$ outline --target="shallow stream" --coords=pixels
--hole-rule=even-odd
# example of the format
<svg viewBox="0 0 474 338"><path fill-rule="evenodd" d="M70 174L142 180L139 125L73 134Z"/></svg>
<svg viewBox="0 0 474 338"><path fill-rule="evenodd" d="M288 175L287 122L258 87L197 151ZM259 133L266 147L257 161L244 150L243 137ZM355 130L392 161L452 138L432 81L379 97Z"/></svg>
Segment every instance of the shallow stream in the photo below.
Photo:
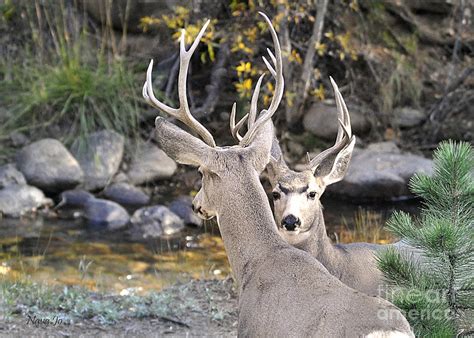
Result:
<svg viewBox="0 0 474 338"><path fill-rule="evenodd" d="M213 223L208 223L200 228L188 227L177 236L140 242L132 241L126 231L100 231L89 227L81 220L48 219L39 217L35 219L0 219L0 277L12 280L25 278L50 284L71 285L83 285L93 290L115 292L123 295L157 290L180 281L186 281L193 278L225 278L230 272L224 248L217 226ZM395 210L404 210L415 214L418 205L413 201L384 204L370 204L360 205L327 198L322 201L325 207L324 211L327 229L330 235L344 242L344 238L351 240L352 236L346 236L356 226L357 220L362 216L383 225L387 217ZM381 237L378 242L390 241Z"/></svg>

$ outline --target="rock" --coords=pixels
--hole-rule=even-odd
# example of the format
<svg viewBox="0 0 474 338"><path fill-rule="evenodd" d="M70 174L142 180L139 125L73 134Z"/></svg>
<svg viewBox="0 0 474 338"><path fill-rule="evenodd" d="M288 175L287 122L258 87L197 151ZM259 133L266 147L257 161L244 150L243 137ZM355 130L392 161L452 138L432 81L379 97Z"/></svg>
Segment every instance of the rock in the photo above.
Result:
<svg viewBox="0 0 474 338"><path fill-rule="evenodd" d="M78 160L84 172L84 189L91 191L97 190L105 187L113 177L118 170L123 157L124 145L124 137L116 132L108 130L103 130L89 135L83 144L77 140L73 144L71 151Z"/></svg>
<svg viewBox="0 0 474 338"><path fill-rule="evenodd" d="M85 217L88 221L90 225L97 226L103 226L110 230L115 230L123 227L129 222L130 218L129 214L124 208L115 202L102 199L93 198L88 200L85 205Z"/></svg>
<svg viewBox="0 0 474 338"><path fill-rule="evenodd" d="M420 124L426 119L425 114L421 111L417 109L409 107L403 107L401 108L397 108L394 110L395 120L395 124L402 128L414 127Z"/></svg>
<svg viewBox="0 0 474 338"><path fill-rule="evenodd" d="M124 182L120 183L115 183L106 187L104 191L104 195L106 198L116 202L122 205L135 205L135 206L148 204L151 198L141 190L134 186Z"/></svg>
<svg viewBox="0 0 474 338"><path fill-rule="evenodd" d="M114 177L112 181L114 182L112 183L120 183L125 182L125 183L129 182L129 178L128 177L125 173L121 172L118 172Z"/></svg>
<svg viewBox="0 0 474 338"><path fill-rule="evenodd" d="M133 215L131 219L132 227L132 237L137 238L156 238L165 235L172 235L178 232L184 228L184 221L166 207L161 205L157 205L138 209Z"/></svg>
<svg viewBox="0 0 474 338"><path fill-rule="evenodd" d="M315 102L304 115L303 122L304 129L319 137L330 140L334 140L337 134L338 126L339 126L337 118L337 110L335 106L330 106L321 102ZM354 133L362 133L368 130L370 126L367 120L359 109L350 106L349 111L351 121L351 125Z"/></svg>
<svg viewBox="0 0 474 338"><path fill-rule="evenodd" d="M393 142L389 141L384 141L386 142L381 142L369 144L366 148L366 151L370 151L376 153L385 153L400 154L401 152L397 145ZM360 151L360 149L357 150Z"/></svg>
<svg viewBox="0 0 474 338"><path fill-rule="evenodd" d="M75 190L70 190L62 192L60 195L61 200L57 207L63 206L72 207L84 207L90 198L91 199L95 198L94 195L84 190L80 189L73 189Z"/></svg>
<svg viewBox="0 0 474 338"><path fill-rule="evenodd" d="M52 205L52 201L48 198L45 197L44 193L40 190L38 188L26 185L12 185L0 190L0 213L8 217L19 217L27 213L35 211L38 208L43 206Z"/></svg>
<svg viewBox="0 0 474 338"><path fill-rule="evenodd" d="M44 139L33 143L25 147L17 154L16 161L17 167L23 174L30 185L33 185L47 192L55 193L75 187L83 181L83 172L77 161L64 146L62 143L55 139Z"/></svg>
<svg viewBox="0 0 474 338"><path fill-rule="evenodd" d="M354 152L349 169L344 180L336 184L329 186L327 190L332 193L359 200L363 199L368 200L388 200L399 199L410 195L408 184L410 178L416 173L421 173L432 174L432 161L420 156L408 153L401 153L394 144L390 145L386 142L379 144L374 144L363 150L359 150ZM392 149L392 152L381 151L384 149Z"/></svg>
<svg viewBox="0 0 474 338"><path fill-rule="evenodd" d="M14 147L22 147L29 143L30 142L27 136L24 134L20 132L16 131L13 131L9 136L11 142Z"/></svg>
<svg viewBox="0 0 474 338"><path fill-rule="evenodd" d="M13 164L5 164L7 165L0 166L0 189L13 185L26 185L26 181L25 178L21 172L17 170L16 166Z"/></svg>
<svg viewBox="0 0 474 338"><path fill-rule="evenodd" d="M138 150L132 155L132 160L130 165L130 169L127 174L132 184L139 185L148 182L160 179L166 179L172 177L177 168L176 162L167 156L166 153L153 144L147 143L139 144Z"/></svg>
<svg viewBox="0 0 474 338"><path fill-rule="evenodd" d="M192 198L189 196L181 196L174 200L173 200L169 206L169 209L183 220L185 224L197 226L199 227L202 226L202 219L195 214L192 209Z"/></svg>

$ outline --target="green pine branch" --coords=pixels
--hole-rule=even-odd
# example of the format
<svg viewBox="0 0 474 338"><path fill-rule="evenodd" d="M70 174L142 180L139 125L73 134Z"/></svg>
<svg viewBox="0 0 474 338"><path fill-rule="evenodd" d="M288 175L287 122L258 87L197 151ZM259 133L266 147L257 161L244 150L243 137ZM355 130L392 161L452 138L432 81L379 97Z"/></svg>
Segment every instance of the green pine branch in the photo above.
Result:
<svg viewBox="0 0 474 338"><path fill-rule="evenodd" d="M442 142L434 154L434 170L431 176L420 174L414 175L410 181L410 190L424 200L420 217L414 219L404 212L395 212L387 223L387 228L409 245L420 250L423 255L419 260L397 251L394 246L378 255L378 265L392 291L389 295L392 302L404 310L417 335L438 337L451 336L457 332L473 330L474 324L474 242L474 155L472 146L467 143ZM444 314L439 317L433 314ZM420 297L413 297L414 293Z"/></svg>

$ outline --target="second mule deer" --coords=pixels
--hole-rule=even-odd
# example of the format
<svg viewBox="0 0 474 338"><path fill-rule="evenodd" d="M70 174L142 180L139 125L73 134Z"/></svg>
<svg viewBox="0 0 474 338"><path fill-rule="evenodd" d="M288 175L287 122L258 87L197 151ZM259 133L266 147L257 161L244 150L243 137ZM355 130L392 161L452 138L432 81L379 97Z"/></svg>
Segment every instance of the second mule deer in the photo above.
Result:
<svg viewBox="0 0 474 338"><path fill-rule="evenodd" d="M319 201L327 186L343 179L348 168L356 140L351 130L350 118L347 107L334 80L330 78L334 91L338 115L339 126L335 144L312 159L308 158L308 169L300 172L292 170L285 163L276 137L273 144L271 160L267 167L267 172L271 183L274 207L274 213L278 233L290 244L309 253L320 261L328 270L332 274L344 283L352 288L373 296L384 296L384 291L382 273L377 269L375 253L388 246L369 243L333 244L326 232L322 205ZM415 250L401 242L393 245L406 253L416 255ZM238 130L232 122L233 135L238 135Z"/></svg>
<svg viewBox="0 0 474 338"><path fill-rule="evenodd" d="M269 203L258 176L269 162L274 131L271 119L282 98L284 85L280 46L271 21L261 12L269 26L276 54L269 53L275 68L265 62L276 79L275 92L269 107L260 112L256 120L251 119L247 133L242 137L238 145L229 147L217 147L211 134L196 120L191 116L186 97L186 75L190 59L207 25L201 31L189 51L185 50L183 32L180 49L181 65L179 73L178 88L180 108L172 108L157 100L153 94L151 76L152 62L149 67L143 93L147 102L183 122L200 136L202 141L160 117L156 119L156 137L163 151L180 163L199 167L202 177L202 186L193 202L195 211L206 220L216 216L231 267L239 286L239 317L238 332L240 336L304 336L331 337L336 336L401 337L413 337L409 325L397 308L384 300L367 296L351 289L332 276L314 257L289 245L278 235ZM256 102L252 106L249 114L256 114ZM259 94L257 86L254 96Z"/></svg>

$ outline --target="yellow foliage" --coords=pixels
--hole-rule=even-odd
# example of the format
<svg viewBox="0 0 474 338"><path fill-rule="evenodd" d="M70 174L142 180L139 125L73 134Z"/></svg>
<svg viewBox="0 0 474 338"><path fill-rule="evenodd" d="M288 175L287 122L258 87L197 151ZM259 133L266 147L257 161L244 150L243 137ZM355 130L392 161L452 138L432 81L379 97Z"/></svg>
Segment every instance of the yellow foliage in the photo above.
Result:
<svg viewBox="0 0 474 338"><path fill-rule="evenodd" d="M326 32L324 35L325 37L332 41L334 40L334 33L332 32Z"/></svg>
<svg viewBox="0 0 474 338"><path fill-rule="evenodd" d="M245 29L243 33L249 42L253 43L255 42L257 38L257 34L258 30L257 27L253 27L251 28Z"/></svg>
<svg viewBox="0 0 474 338"><path fill-rule="evenodd" d="M349 5L349 6L353 11L358 12L360 9L358 3L358 1L356 0L352 0L350 4Z"/></svg>
<svg viewBox="0 0 474 338"><path fill-rule="evenodd" d="M243 40L243 36L240 34L239 34L236 39L233 43L231 50L233 52L237 52L241 51L249 55L253 55L254 51L252 49L245 45L244 41Z"/></svg>
<svg viewBox="0 0 474 338"><path fill-rule="evenodd" d="M315 48L319 56L323 56L326 52L327 49L327 45L323 43L318 42L315 44Z"/></svg>
<svg viewBox="0 0 474 338"><path fill-rule="evenodd" d="M322 84L320 84L318 88L314 89L311 93L312 95L322 101L323 100L325 99L325 92L324 88Z"/></svg>
<svg viewBox="0 0 474 338"><path fill-rule="evenodd" d="M239 65L236 68L238 76L240 76L243 74L247 74L254 75L256 74L256 70L252 65L250 62L245 62L241 61Z"/></svg>
<svg viewBox="0 0 474 338"><path fill-rule="evenodd" d="M291 54L288 59L291 62L295 62L299 64L301 64L303 63L302 59L300 55L297 51L293 49L291 52Z"/></svg>
<svg viewBox="0 0 474 338"><path fill-rule="evenodd" d="M139 27L144 31L142 32L146 32L149 30L150 26L157 25L161 24L162 20L148 16L147 16L140 18L139 25Z"/></svg>
<svg viewBox="0 0 474 338"><path fill-rule="evenodd" d="M343 51L339 52L339 56L340 60L344 60L346 56L347 55L351 55L350 56L353 60L357 60L357 54L351 43L351 37L350 32L346 32L345 34L339 34L335 36L335 40L338 42L342 49L342 50Z"/></svg>
<svg viewBox="0 0 474 338"><path fill-rule="evenodd" d="M246 98L250 97L251 93L252 85L252 79L250 78L246 78L248 79L240 80L238 81L240 82L235 83L235 87L241 98Z"/></svg>

